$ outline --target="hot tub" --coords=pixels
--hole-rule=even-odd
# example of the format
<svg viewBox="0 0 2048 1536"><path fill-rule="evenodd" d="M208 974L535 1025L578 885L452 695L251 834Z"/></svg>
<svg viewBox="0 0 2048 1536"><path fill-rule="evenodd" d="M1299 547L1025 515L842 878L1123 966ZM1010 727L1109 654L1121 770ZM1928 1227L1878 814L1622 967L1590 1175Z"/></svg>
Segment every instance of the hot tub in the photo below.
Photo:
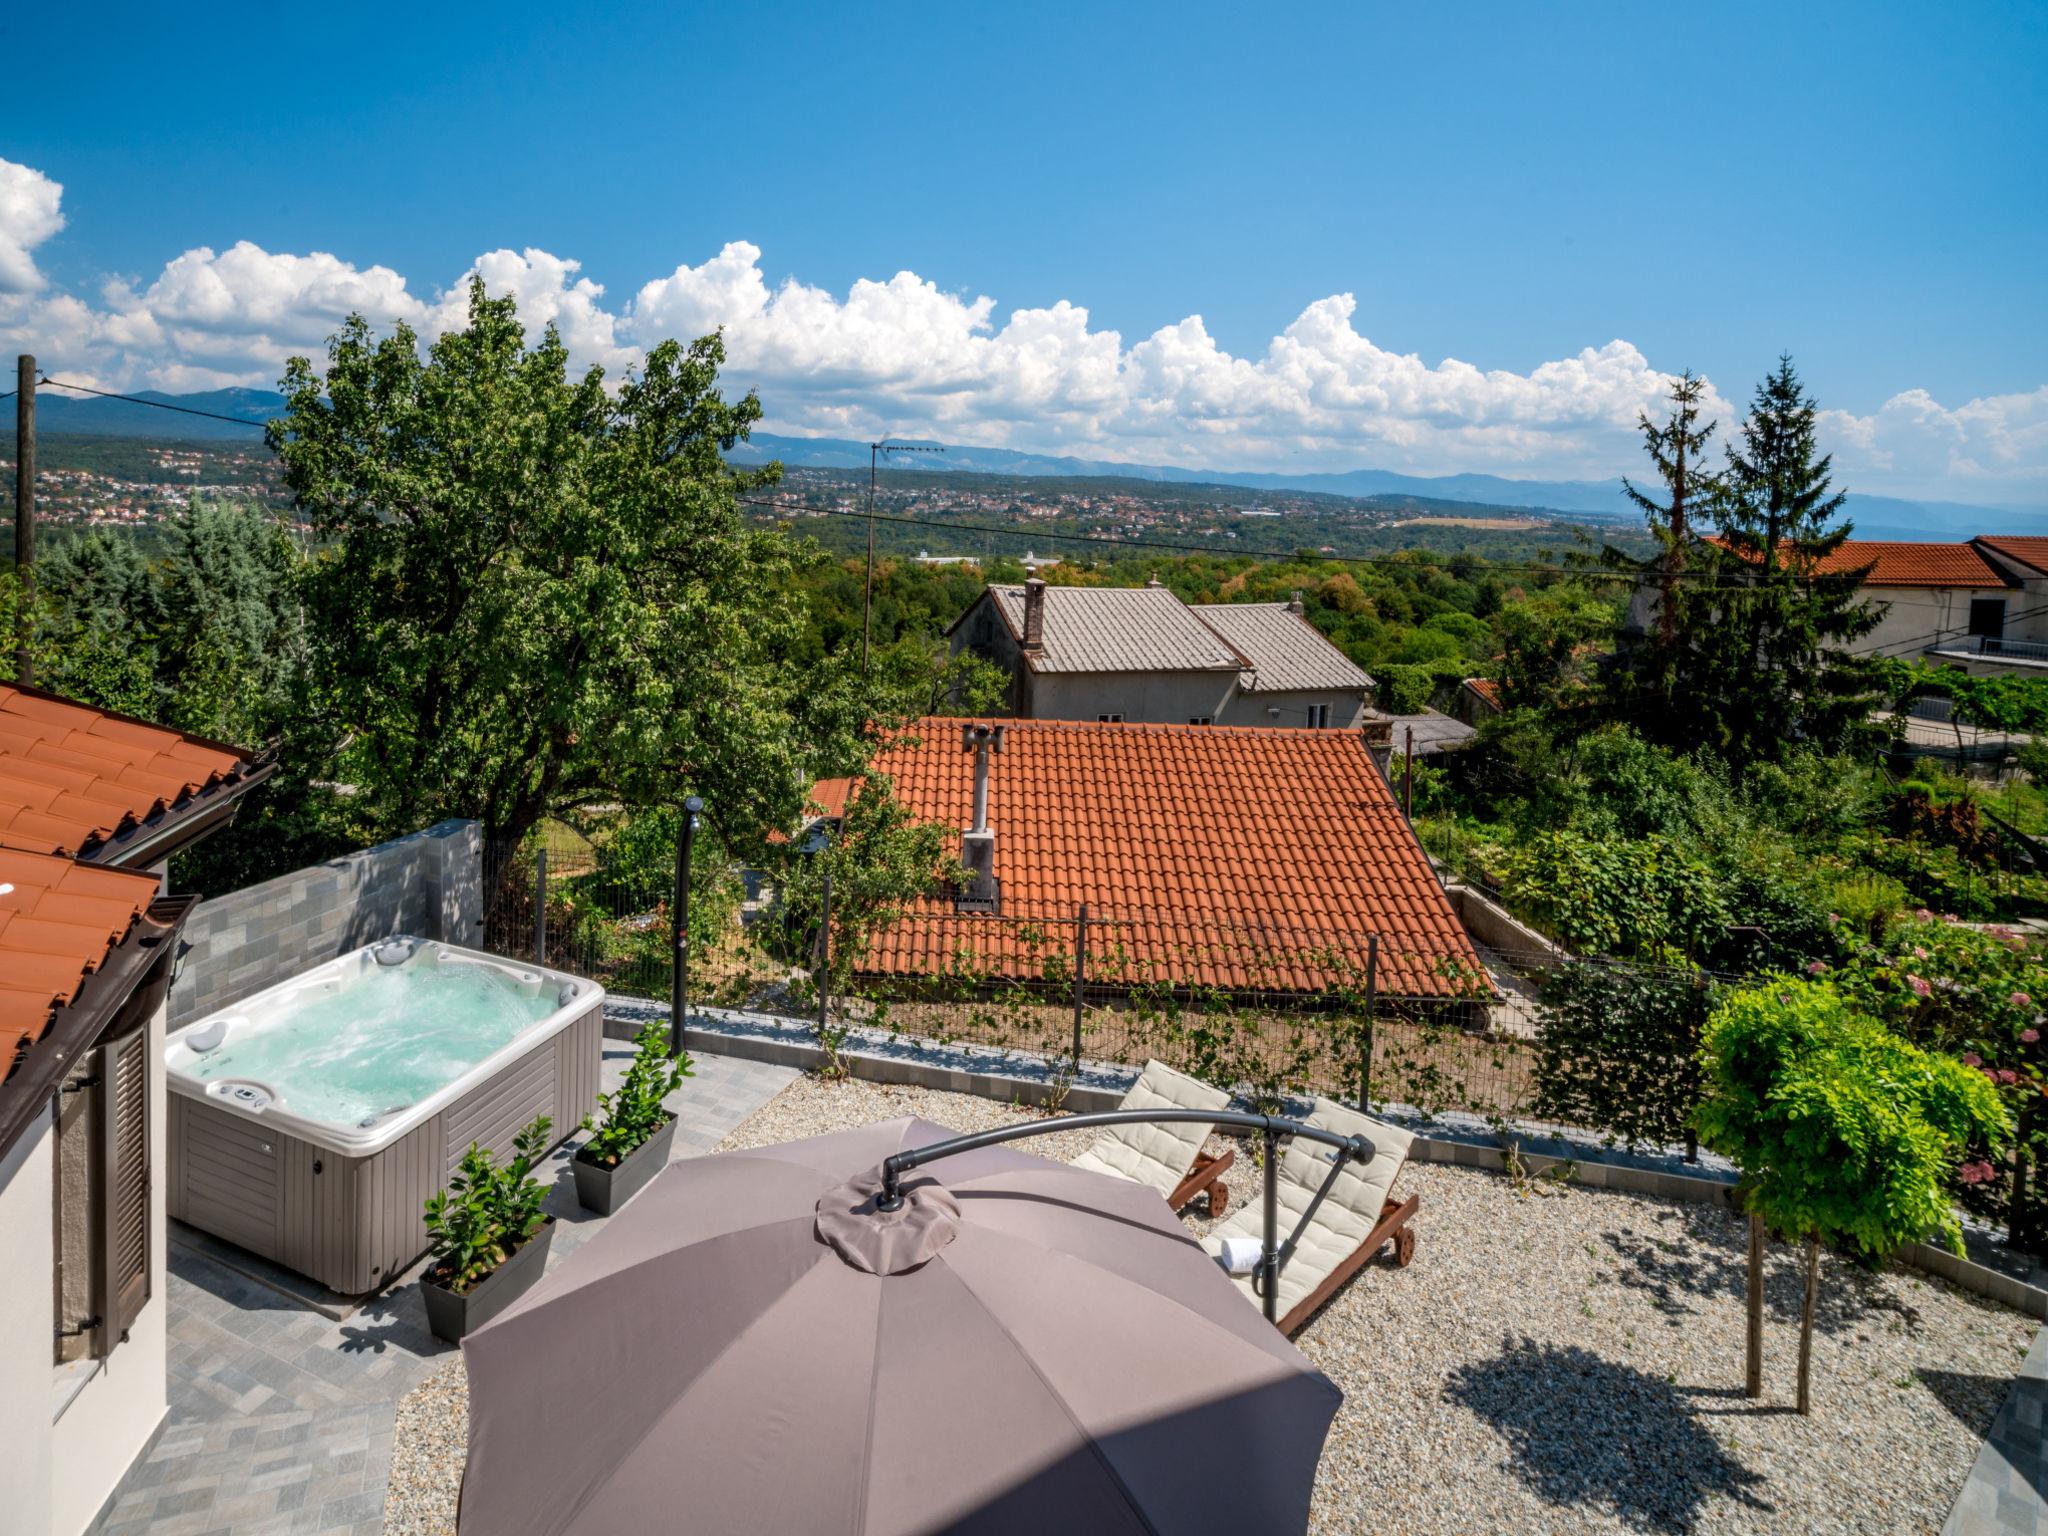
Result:
<svg viewBox="0 0 2048 1536"><path fill-rule="evenodd" d="M558 1142L596 1105L601 1061L604 990L590 980L428 940L399 938L355 950L176 1030L167 1041L169 1215L350 1295L378 1289L408 1267L427 1247L422 1204L444 1185L472 1142L508 1156L513 1136L537 1115L549 1115Z"/></svg>

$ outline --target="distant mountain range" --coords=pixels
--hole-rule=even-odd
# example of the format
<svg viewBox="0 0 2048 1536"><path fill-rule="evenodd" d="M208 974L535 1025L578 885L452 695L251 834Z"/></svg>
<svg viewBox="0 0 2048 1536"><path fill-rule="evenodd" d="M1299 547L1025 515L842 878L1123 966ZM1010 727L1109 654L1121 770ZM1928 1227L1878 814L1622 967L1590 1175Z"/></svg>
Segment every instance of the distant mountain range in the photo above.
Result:
<svg viewBox="0 0 2048 1536"><path fill-rule="evenodd" d="M1632 521L1639 515L1623 494L1620 479L1547 481L1472 474L1417 476L1382 470L1282 473L1182 468L949 444L943 454L905 454L886 461L894 469L933 473L974 472L1022 476L1109 477L1359 497L1401 495ZM282 397L271 391L239 388L184 394L142 391L139 398L231 418L224 422L120 400L73 396L48 386L38 393L38 425L43 432L191 440L257 441L245 423L260 423L282 411ZM1859 537L1912 540L1966 537L1978 533L2048 533L2048 510L1903 499L1852 492L1845 507ZM869 446L856 440L757 433L734 456L749 461L777 459L792 467L866 470ZM941 446L932 440L902 439L919 446Z"/></svg>

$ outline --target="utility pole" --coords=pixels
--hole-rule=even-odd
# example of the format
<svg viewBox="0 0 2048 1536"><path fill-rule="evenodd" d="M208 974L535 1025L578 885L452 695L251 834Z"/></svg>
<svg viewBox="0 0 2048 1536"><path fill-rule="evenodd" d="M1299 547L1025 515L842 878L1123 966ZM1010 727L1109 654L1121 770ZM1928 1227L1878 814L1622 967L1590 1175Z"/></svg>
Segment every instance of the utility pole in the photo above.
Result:
<svg viewBox="0 0 2048 1536"><path fill-rule="evenodd" d="M35 451L35 403L36 367L33 355L18 355L15 514L15 560L17 591L15 681L27 686L34 682L31 656L33 572Z"/></svg>
<svg viewBox="0 0 2048 1536"><path fill-rule="evenodd" d="M872 590L875 554L875 526L878 458L881 453L944 453L943 446L921 446L891 443L885 438L870 444L871 458L867 528L866 573L864 584L863 641L861 657L861 669L864 676L868 669L871 635Z"/></svg>

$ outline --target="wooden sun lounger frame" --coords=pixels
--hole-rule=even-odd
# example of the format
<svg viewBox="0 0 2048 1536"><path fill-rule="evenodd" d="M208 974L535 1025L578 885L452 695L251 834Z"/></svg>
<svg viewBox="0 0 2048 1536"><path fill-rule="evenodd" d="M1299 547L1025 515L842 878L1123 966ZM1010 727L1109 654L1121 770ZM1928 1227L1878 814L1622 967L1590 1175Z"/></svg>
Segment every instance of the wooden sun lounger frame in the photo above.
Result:
<svg viewBox="0 0 2048 1536"><path fill-rule="evenodd" d="M1419 1207L1418 1193L1401 1202L1389 1197L1384 1203L1380 1220L1359 1246L1333 1269L1323 1281L1280 1319L1277 1326L1284 1335L1291 1337L1353 1276L1377 1255L1388 1240L1393 1240L1395 1267L1406 1267L1412 1260L1416 1237L1411 1223Z"/></svg>
<svg viewBox="0 0 2048 1536"><path fill-rule="evenodd" d="M1234 1164L1235 1148L1226 1148L1219 1156L1199 1151L1191 1168L1168 1197L1169 1206L1177 1214L1184 1210L1195 1198L1206 1190L1209 1195L1208 1214L1212 1219L1224 1215L1228 1201L1228 1188L1221 1180L1221 1175Z"/></svg>

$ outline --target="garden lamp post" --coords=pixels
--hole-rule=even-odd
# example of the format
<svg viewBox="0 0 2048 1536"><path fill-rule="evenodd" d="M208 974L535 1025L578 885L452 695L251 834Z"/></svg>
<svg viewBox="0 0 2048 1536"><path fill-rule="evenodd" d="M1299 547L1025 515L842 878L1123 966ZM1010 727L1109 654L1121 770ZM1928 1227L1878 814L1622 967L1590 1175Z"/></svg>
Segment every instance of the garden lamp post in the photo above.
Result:
<svg viewBox="0 0 2048 1536"><path fill-rule="evenodd" d="M693 843L704 802L700 796L690 795L683 803L684 814L678 838L674 892L671 905L672 975L669 1057L678 1059L683 1051L687 1003L688 961L688 911Z"/></svg>

